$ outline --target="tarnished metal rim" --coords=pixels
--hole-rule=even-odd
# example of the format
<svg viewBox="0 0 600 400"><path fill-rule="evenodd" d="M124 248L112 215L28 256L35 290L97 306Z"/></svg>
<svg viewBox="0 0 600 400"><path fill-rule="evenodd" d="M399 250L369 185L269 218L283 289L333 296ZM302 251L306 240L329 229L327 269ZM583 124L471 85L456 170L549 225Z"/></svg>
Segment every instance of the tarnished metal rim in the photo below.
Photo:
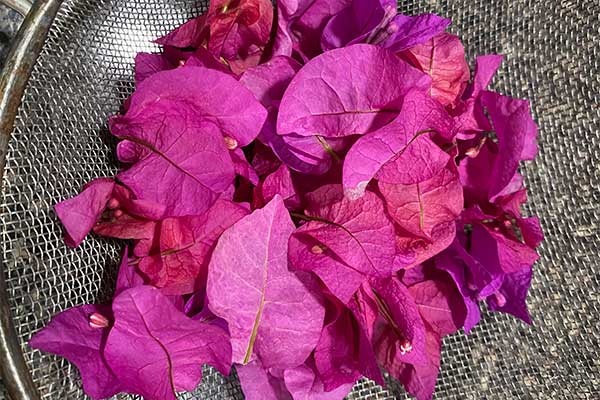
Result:
<svg viewBox="0 0 600 400"><path fill-rule="evenodd" d="M63 0L37 0L23 22L8 56L0 77L0 183L4 172L8 145L19 106L34 65L42 49L45 39ZM0 371L10 399L15 400L36 400L40 398L24 359L19 341L15 333L9 306L5 278L4 263L0 254ZM3 188L0 184L0 194Z"/></svg>

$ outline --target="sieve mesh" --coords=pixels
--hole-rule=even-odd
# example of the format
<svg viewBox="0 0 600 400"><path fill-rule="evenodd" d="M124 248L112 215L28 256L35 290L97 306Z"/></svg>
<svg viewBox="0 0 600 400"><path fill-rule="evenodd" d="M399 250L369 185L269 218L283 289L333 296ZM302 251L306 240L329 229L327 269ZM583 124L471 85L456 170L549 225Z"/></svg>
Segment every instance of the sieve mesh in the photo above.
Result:
<svg viewBox="0 0 600 400"><path fill-rule="evenodd" d="M401 0L401 10L412 14L431 11L453 18L452 31L463 38L470 56L494 52L508 55L494 88L516 97L530 98L540 129L540 156L524 168L530 193L529 212L540 216L547 238L543 245L529 300L534 326L530 327L503 315L487 315L470 336L456 335L445 339L436 399L600 399L600 279L598 271L600 244L600 111L598 99L600 53L598 49L600 4L597 0ZM63 359L28 349L26 341L57 312L73 305L109 300L116 272L119 246L110 240L90 238L77 250L67 249L63 243L61 229L51 208L55 202L76 194L84 183L96 177L111 175L116 169L105 122L133 89L132 61L136 52L158 50L149 40L165 33L205 8L205 2L166 0L65 0L33 72L20 109L7 157L0 211L2 253L15 327L31 372L43 399L84 399L76 369ZM194 393L180 396L185 399L244 399L235 377L225 378L207 368L202 383ZM398 384L390 382L386 391L367 381L360 381L349 400L409 399Z"/></svg>

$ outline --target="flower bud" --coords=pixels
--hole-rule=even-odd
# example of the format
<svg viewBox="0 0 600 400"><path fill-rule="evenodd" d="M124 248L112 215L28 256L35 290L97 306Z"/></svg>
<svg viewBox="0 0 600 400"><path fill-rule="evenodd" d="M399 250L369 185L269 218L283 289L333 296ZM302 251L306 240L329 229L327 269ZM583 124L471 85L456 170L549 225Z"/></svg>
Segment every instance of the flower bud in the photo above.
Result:
<svg viewBox="0 0 600 400"><path fill-rule="evenodd" d="M507 301L506 297L502 294L499 292L498 292L494 294L496 302L497 303L499 307L503 307L506 305Z"/></svg>
<svg viewBox="0 0 600 400"><path fill-rule="evenodd" d="M111 198L108 202L107 204L107 208L112 210L117 209L120 205L119 201L115 198Z"/></svg>
<svg viewBox="0 0 600 400"><path fill-rule="evenodd" d="M311 250L312 253L318 255L323 254L323 253L325 249L323 246L319 245L316 245L312 247Z"/></svg>
<svg viewBox="0 0 600 400"><path fill-rule="evenodd" d="M109 322L107 318L103 315L99 313L94 313L89 316L89 326L94 329L101 329L105 328L109 326Z"/></svg>
<svg viewBox="0 0 600 400"><path fill-rule="evenodd" d="M479 154L479 150L477 147L473 147L466 150L465 153L468 157L473 158L474 158Z"/></svg>
<svg viewBox="0 0 600 400"><path fill-rule="evenodd" d="M235 150L238 146L238 141L231 137L227 136L223 138L226 146L229 150Z"/></svg>
<svg viewBox="0 0 600 400"><path fill-rule="evenodd" d="M400 346L401 354L405 354L413 350L413 347L411 342L405 339L400 343Z"/></svg>

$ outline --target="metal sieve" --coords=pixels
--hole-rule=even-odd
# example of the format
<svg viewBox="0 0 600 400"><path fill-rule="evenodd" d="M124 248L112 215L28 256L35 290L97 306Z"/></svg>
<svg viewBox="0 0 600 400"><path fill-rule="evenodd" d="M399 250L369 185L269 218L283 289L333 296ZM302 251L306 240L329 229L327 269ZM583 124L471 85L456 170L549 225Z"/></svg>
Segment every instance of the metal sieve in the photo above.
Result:
<svg viewBox="0 0 600 400"><path fill-rule="evenodd" d="M110 299L118 260L118 243L93 237L73 251L63 244L61 228L52 210L53 203L76 194L86 181L114 173L116 165L105 121L133 89L133 57L137 52L158 50L150 41L207 8L205 0L37 0L24 22L0 79L0 169L3 173L0 203L0 360L5 384L12 399L84 399L77 370L64 359L31 350L26 341L55 314L70 306ZM452 31L464 39L471 62L476 54L502 53L508 56L494 87L503 93L531 100L540 129L540 156L523 169L530 192L529 211L540 216L546 234L529 299L534 326L530 327L506 315L488 314L470 336L459 334L445 339L436 399L600 399L600 188L599 27L600 3L596 0L401 0L402 13L436 12L453 19ZM236 376L226 378L206 367L203 381L194 393L181 394L182 399L243 399ZM349 399L409 399L399 384L391 381L385 390L364 379L357 384ZM29 8L27 0L9 0L24 12Z"/></svg>

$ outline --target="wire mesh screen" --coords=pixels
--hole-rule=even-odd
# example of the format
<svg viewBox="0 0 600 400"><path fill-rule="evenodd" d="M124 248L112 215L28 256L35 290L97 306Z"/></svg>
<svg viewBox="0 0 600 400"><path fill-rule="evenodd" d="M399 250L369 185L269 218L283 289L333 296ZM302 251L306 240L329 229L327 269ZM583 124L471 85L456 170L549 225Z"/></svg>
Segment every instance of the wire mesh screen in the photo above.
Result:
<svg viewBox="0 0 600 400"><path fill-rule="evenodd" d="M540 157L524 169L531 195L529 205L531 212L541 216L547 239L543 245L529 300L534 326L530 327L503 315L488 315L469 337L459 334L445 339L436 399L600 399L600 279L598 269L600 246L600 110L598 106L600 3L596 0L454 0L402 1L399 5L402 11L413 14L431 10L454 19L451 30L463 38L470 56L494 52L508 55L494 88L508 95L530 98L540 129ZM112 292L117 266L119 246L114 242L91 237L80 248L72 250L63 245L61 228L51 208L54 203L77 193L85 182L97 177L111 175L116 167L105 122L133 89L133 58L136 52L157 50L149 41L203 10L205 2L165 0L67 0L60 10L25 94L9 149L0 213L2 246L8 289L17 332L34 379L44 399L84 399L77 370L63 359L30 350L25 342L55 314L70 306L107 300ZM244 399L234 376L226 378L206 368L202 384L194 393L181 395L187 399ZM367 381L360 381L349 399L399 399L410 398L392 381L385 390Z"/></svg>

